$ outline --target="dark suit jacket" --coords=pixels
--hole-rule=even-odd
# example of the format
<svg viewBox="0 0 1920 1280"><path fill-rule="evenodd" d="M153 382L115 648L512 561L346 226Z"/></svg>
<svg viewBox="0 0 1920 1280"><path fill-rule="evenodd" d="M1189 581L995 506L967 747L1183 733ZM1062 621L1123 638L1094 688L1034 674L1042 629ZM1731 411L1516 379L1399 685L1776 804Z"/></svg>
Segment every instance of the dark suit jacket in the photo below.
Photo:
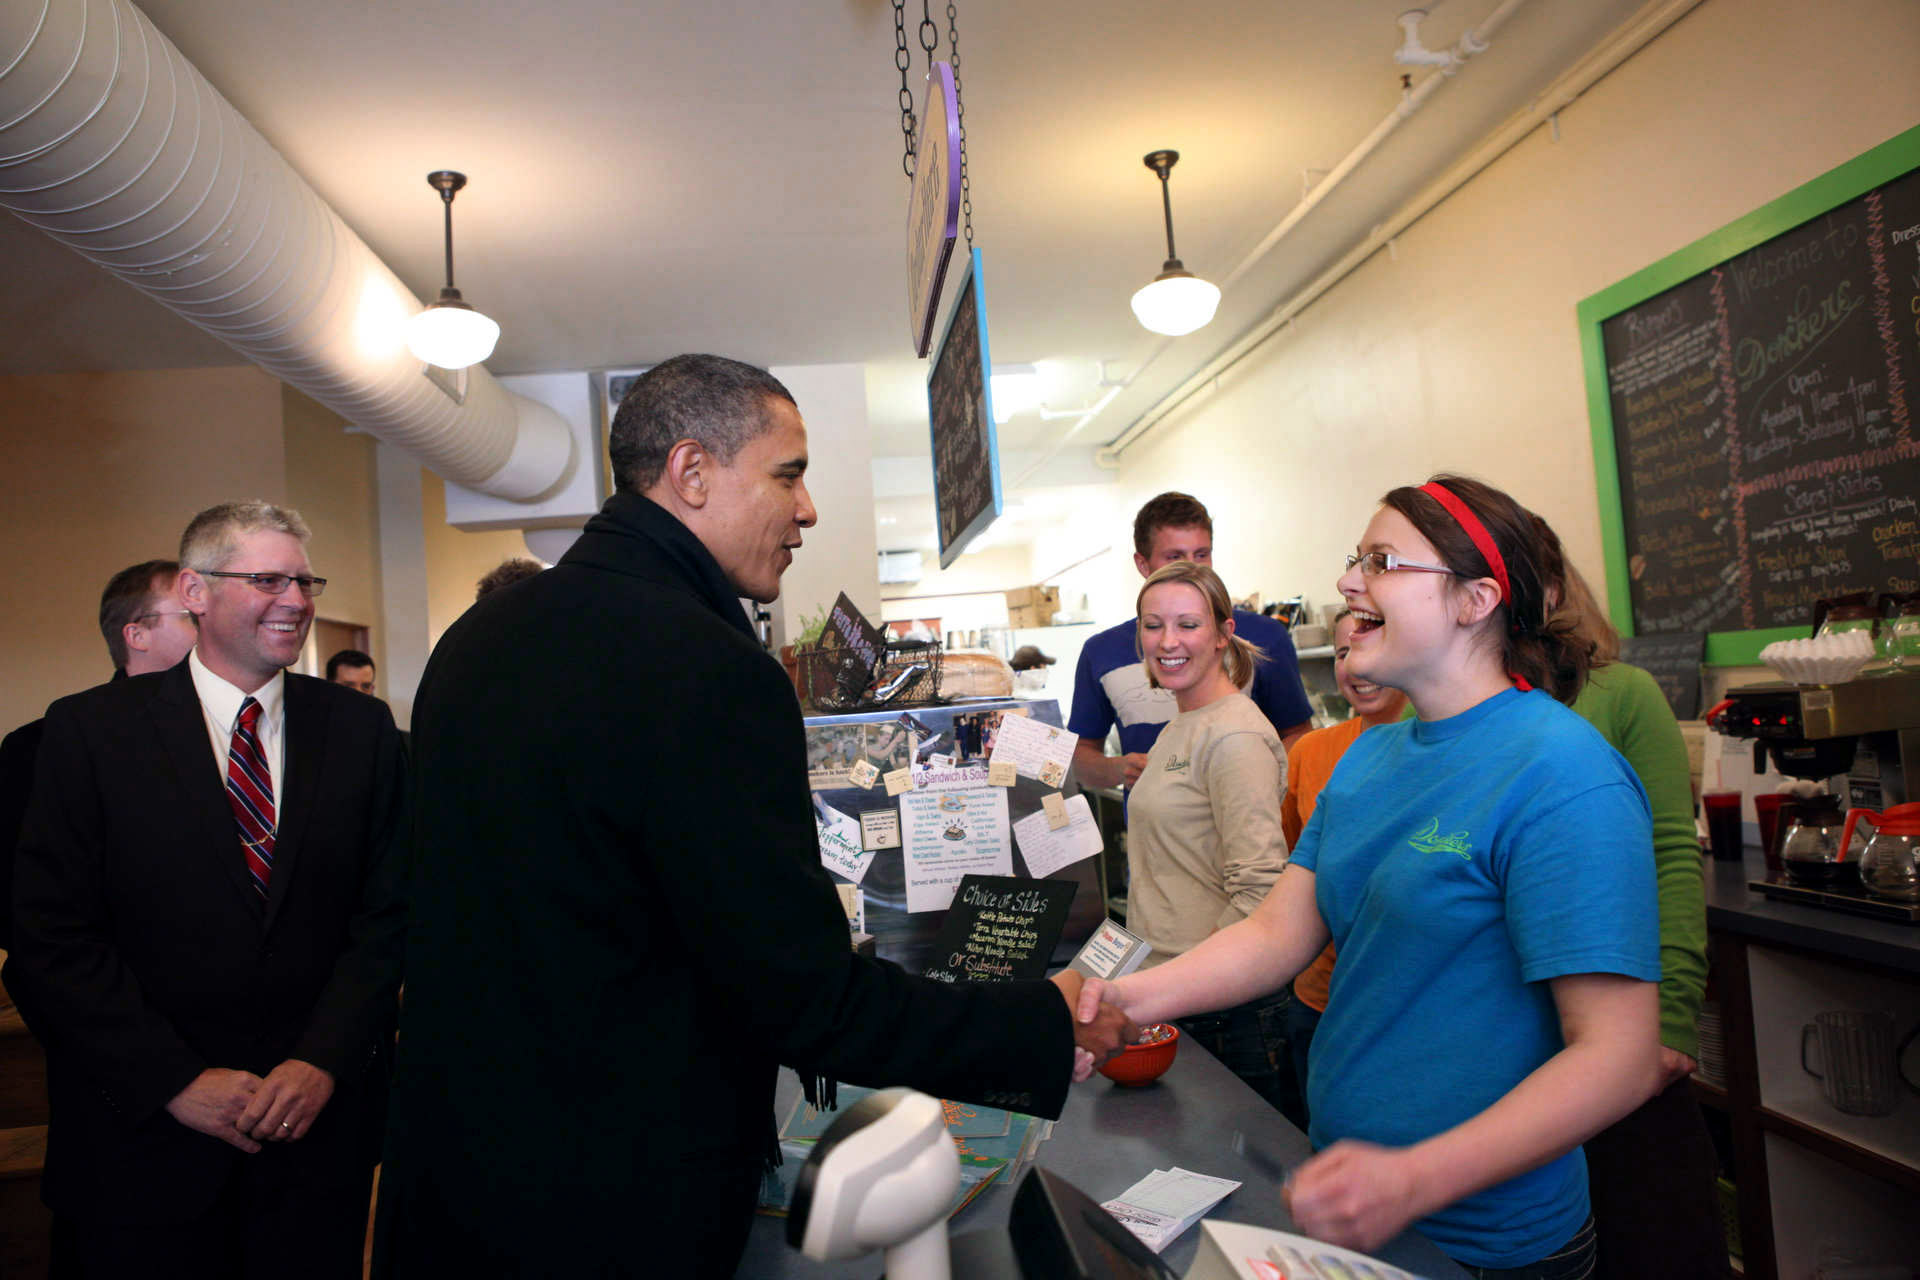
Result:
<svg viewBox="0 0 1920 1280"><path fill-rule="evenodd" d="M15 942L4 981L48 1054L51 1119L43 1191L51 1208L81 1221L166 1222L193 1216L209 1207L238 1160L263 1160L177 1124L163 1106L206 1067L242 1068L263 1075L288 1057L308 1061L334 1074L336 1093L303 1141L268 1145L269 1165L300 1164L308 1173L367 1166L377 1149L404 934L398 830L402 816L404 768L400 742L385 703L310 677L287 675L285 761L274 869L264 903L251 885L187 663L166 672L120 680L59 701L49 708L15 873Z"/></svg>
<svg viewBox="0 0 1920 1280"><path fill-rule="evenodd" d="M730 1274L748 1222L761 1159L768 1150L778 1063L870 1086L909 1084L932 1093L1057 1116L1069 1084L1073 1027L1060 994L1050 983L947 986L850 953L847 924L817 853L800 709L780 665L760 648L715 561L685 527L644 497L615 495L556 568L479 600L439 641L416 698L413 725L418 841L404 1017L375 1248L375 1274L475 1273L540 1275ZM723 1238L709 1250L690 1243L694 1235Z"/></svg>
<svg viewBox="0 0 1920 1280"><path fill-rule="evenodd" d="M11 950L12 911L12 878L14 853L31 794L35 762L44 726L43 718L24 725L0 739L0 951Z"/></svg>

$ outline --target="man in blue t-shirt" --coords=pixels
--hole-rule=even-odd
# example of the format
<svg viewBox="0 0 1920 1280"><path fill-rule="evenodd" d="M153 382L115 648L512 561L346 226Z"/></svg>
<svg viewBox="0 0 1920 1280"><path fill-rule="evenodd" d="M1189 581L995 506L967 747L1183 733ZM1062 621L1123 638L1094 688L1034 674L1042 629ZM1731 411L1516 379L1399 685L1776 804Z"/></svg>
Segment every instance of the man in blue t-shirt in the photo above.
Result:
<svg viewBox="0 0 1920 1280"><path fill-rule="evenodd" d="M1068 728L1080 738L1074 753L1074 774L1083 787L1133 786L1160 731L1175 713L1172 692L1151 687L1136 648L1135 621L1130 619L1091 637L1082 649L1076 670ZM1242 610L1234 610L1235 633L1261 648L1269 659L1259 664L1249 694L1287 745L1309 729L1311 711L1299 674L1296 654L1286 629L1277 620ZM1167 564L1182 559L1212 565L1212 522L1205 506L1188 494L1168 491L1150 500L1138 511L1134 524L1135 564L1143 579ZM1122 754L1114 758L1105 754L1105 739L1117 720Z"/></svg>

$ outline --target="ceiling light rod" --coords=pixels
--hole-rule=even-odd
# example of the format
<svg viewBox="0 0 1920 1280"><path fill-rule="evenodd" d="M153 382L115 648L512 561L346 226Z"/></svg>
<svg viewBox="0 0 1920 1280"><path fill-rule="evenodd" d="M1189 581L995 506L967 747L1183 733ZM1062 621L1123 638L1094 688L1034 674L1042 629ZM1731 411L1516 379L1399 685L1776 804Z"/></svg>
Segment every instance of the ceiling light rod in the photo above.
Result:
<svg viewBox="0 0 1920 1280"><path fill-rule="evenodd" d="M1162 186L1163 212L1167 242L1167 261L1163 270L1184 270L1176 254L1170 202L1169 175L1172 166L1179 161L1179 153L1174 150L1156 150L1144 156L1144 165L1158 174Z"/></svg>
<svg viewBox="0 0 1920 1280"><path fill-rule="evenodd" d="M445 283L441 292L441 301L458 301L462 297L454 285L454 275L451 210L455 194L466 185L467 179L463 173L447 170L431 172L427 177L428 184L440 192L443 201L444 225Z"/></svg>

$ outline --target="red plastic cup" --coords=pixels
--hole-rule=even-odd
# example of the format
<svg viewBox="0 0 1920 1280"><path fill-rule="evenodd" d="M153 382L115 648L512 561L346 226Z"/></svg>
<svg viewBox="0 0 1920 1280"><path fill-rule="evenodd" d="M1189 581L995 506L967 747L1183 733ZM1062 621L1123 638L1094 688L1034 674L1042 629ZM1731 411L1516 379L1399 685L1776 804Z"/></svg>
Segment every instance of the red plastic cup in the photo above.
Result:
<svg viewBox="0 0 1920 1280"><path fill-rule="evenodd" d="M1702 800L1707 820L1711 854L1716 861L1739 862L1743 856L1741 827L1742 821L1741 807L1742 793L1734 790L1705 793Z"/></svg>
<svg viewBox="0 0 1920 1280"><path fill-rule="evenodd" d="M1778 812L1784 797L1778 793L1755 795L1754 800L1761 846L1765 860L1767 880L1778 879L1783 871L1779 850L1776 843Z"/></svg>

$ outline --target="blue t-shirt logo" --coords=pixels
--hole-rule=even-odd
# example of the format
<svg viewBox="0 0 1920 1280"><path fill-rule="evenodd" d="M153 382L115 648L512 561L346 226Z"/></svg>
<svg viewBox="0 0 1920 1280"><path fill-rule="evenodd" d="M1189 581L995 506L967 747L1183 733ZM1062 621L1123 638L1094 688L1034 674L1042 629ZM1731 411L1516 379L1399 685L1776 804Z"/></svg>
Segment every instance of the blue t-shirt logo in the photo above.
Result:
<svg viewBox="0 0 1920 1280"><path fill-rule="evenodd" d="M1424 853L1452 853L1467 861L1471 861L1469 833L1464 830L1443 836L1439 835L1439 821L1437 817L1429 819L1426 825L1407 839L1410 846Z"/></svg>

